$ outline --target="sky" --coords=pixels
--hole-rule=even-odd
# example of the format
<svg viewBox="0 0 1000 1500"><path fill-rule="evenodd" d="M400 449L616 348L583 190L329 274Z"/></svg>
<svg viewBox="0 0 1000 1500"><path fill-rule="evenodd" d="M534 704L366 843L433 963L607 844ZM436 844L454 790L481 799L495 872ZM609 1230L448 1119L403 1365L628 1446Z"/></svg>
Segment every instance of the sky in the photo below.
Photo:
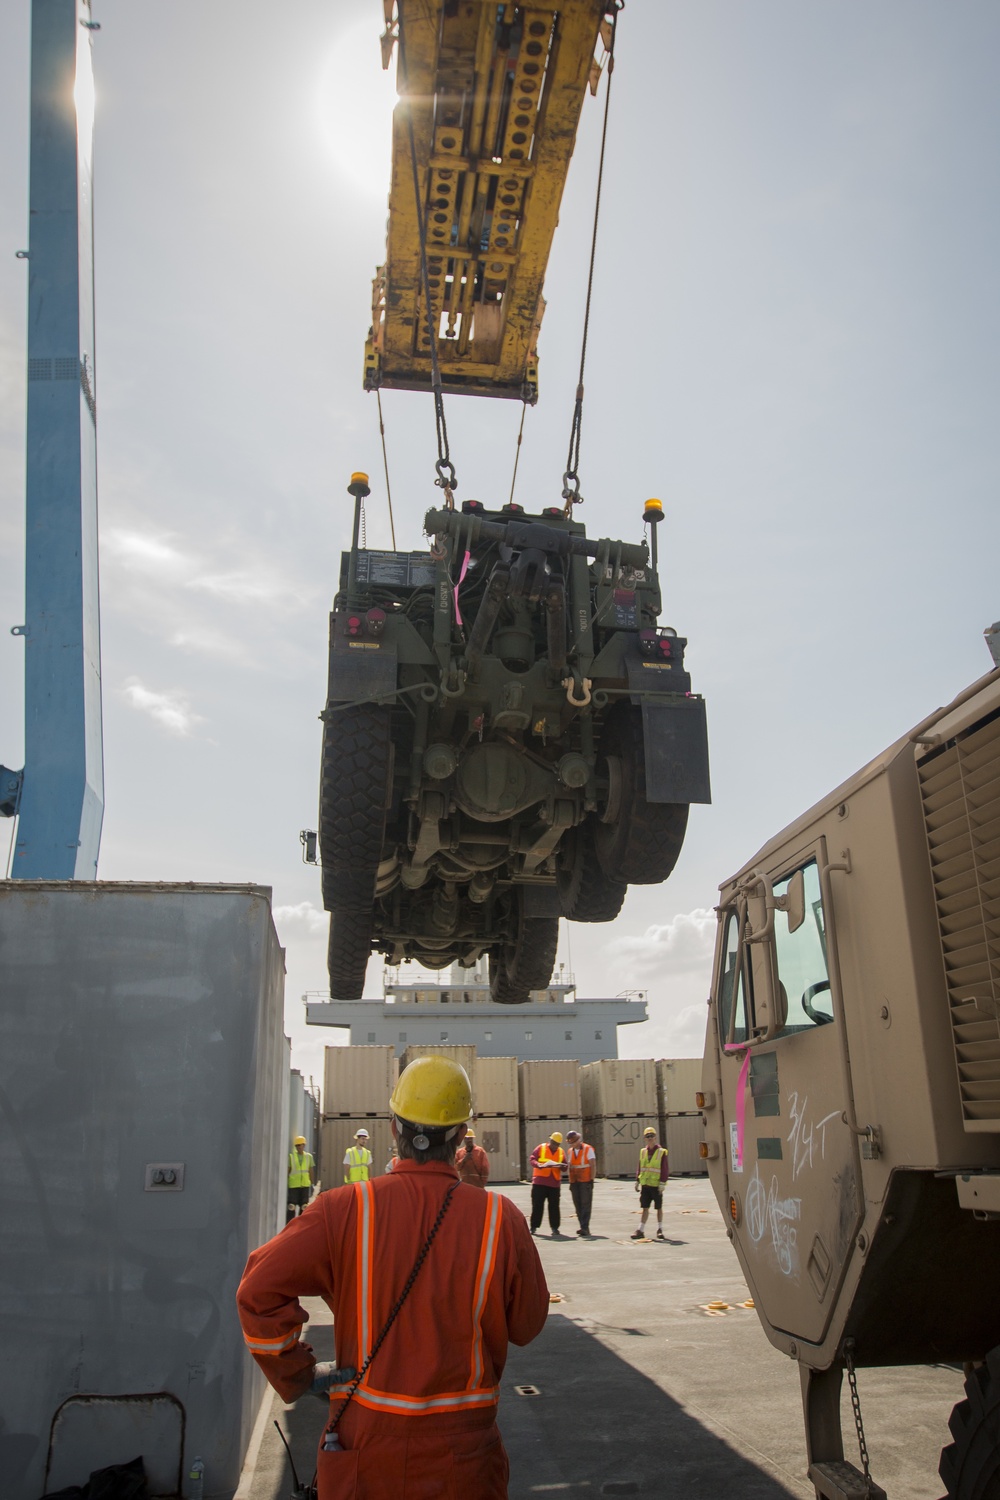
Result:
<svg viewBox="0 0 1000 1500"><path fill-rule="evenodd" d="M694 688L707 697L714 802L692 810L684 853L666 885L633 889L612 926L562 925L559 957L586 997L646 991L651 1021L619 1033L623 1054L685 1056L702 1050L718 886L779 829L991 665L981 633L1000 613L996 568L999 508L1000 8L983 0L630 0L619 23L588 356L580 475L588 533L640 540L644 499L659 496L664 619L686 637ZM360 383L373 273L383 256L394 74L380 70L381 0L173 0L96 0L96 279L106 810L99 876L107 880L254 881L272 887L276 927L287 952L287 1020L295 1065L319 1079L322 1047L342 1037L304 1026L302 995L324 990L326 930L316 871L302 864L298 830L315 827L328 613L351 518L350 472L370 472L369 545L389 544L376 404ZM22 765L22 643L5 628L22 620L26 270L28 125L29 0L9 0L0 80L0 761ZM576 381L604 86L587 101L546 280L538 405L528 413L515 497L530 510L559 501ZM419 548L423 512L438 499L430 396L388 391L382 399L398 545ZM446 408L460 499L507 500L520 406L452 397ZM367 994L381 994L381 967L371 962Z"/></svg>

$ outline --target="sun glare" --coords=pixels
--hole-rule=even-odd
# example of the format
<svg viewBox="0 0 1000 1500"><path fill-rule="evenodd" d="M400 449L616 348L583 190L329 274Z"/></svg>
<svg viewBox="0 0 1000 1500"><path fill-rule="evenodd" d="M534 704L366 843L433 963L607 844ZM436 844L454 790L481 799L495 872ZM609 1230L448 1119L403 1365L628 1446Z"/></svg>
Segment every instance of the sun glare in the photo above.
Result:
<svg viewBox="0 0 1000 1500"><path fill-rule="evenodd" d="M90 39L88 34L79 37L76 54L76 73L73 92L77 118L78 139L83 157L89 161L92 152L95 110L95 88Z"/></svg>
<svg viewBox="0 0 1000 1500"><path fill-rule="evenodd" d="M396 99L396 59L394 54L388 72L381 69L378 9L374 9L369 17L346 28L337 39L333 50L321 66L317 90L317 110L322 136L339 173L350 180L352 186L377 199L388 196L391 162L391 118Z"/></svg>

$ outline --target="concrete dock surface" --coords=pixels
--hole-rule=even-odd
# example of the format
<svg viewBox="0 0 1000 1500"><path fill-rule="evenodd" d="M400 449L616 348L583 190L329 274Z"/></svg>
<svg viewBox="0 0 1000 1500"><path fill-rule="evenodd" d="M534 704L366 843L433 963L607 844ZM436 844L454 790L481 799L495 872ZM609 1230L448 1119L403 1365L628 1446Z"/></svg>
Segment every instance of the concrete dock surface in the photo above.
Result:
<svg viewBox="0 0 1000 1500"><path fill-rule="evenodd" d="M532 1345L511 1349L503 1381L499 1423L510 1461L510 1499L594 1500L603 1495L650 1495L662 1500L778 1500L785 1496L814 1497L807 1480L797 1366L770 1346L748 1301L749 1294L708 1181L703 1178L673 1178L667 1187L663 1241L630 1239L639 1222L637 1197L629 1182L599 1180L595 1186L592 1239L579 1239L568 1190L562 1189L562 1239L552 1239L546 1222L536 1238L553 1301L546 1329ZM945 1491L936 1469L952 1407L962 1396L962 1374L951 1367L860 1370L858 1384L873 1477L893 1500L939 1500ZM291 1469L272 1422L277 1419L290 1444L300 1480L311 1479L319 1436L327 1416L323 1403L307 1398L290 1407L275 1397L248 1457L237 1500L284 1500L292 1493ZM308 1337L321 1359L334 1359L332 1318L322 1302L309 1300ZM859 1466L846 1380L843 1405L845 1456ZM527 1213L531 1190L524 1184L497 1188ZM518 1394L517 1387L533 1387L538 1394Z"/></svg>

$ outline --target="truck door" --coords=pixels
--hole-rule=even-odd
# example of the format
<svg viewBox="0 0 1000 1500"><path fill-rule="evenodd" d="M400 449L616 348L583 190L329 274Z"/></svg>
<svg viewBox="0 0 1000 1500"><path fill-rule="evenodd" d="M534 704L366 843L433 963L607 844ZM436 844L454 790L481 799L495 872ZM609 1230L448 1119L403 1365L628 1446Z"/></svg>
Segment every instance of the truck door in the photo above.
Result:
<svg viewBox="0 0 1000 1500"><path fill-rule="evenodd" d="M772 1326L809 1342L821 1343L861 1217L860 1171L856 1140L842 1116L852 1106L839 997L831 988L830 945L835 941L824 841L750 878L721 911L723 929L714 1010L719 1030L721 1093L729 1155L725 1166L736 1240L757 1307Z"/></svg>

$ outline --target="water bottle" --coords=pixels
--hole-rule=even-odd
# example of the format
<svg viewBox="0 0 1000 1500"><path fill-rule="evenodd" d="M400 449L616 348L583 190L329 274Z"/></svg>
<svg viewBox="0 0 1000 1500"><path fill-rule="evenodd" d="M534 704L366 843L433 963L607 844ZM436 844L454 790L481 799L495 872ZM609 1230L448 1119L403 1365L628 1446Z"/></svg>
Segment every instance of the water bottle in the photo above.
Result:
<svg viewBox="0 0 1000 1500"><path fill-rule="evenodd" d="M186 1492L187 1500L203 1500L204 1490L204 1462L200 1457L196 1457L192 1462L188 1472L188 1483Z"/></svg>
<svg viewBox="0 0 1000 1500"><path fill-rule="evenodd" d="M342 1451L342 1446L337 1431L334 1429L326 1432L322 1445L323 1451Z"/></svg>

